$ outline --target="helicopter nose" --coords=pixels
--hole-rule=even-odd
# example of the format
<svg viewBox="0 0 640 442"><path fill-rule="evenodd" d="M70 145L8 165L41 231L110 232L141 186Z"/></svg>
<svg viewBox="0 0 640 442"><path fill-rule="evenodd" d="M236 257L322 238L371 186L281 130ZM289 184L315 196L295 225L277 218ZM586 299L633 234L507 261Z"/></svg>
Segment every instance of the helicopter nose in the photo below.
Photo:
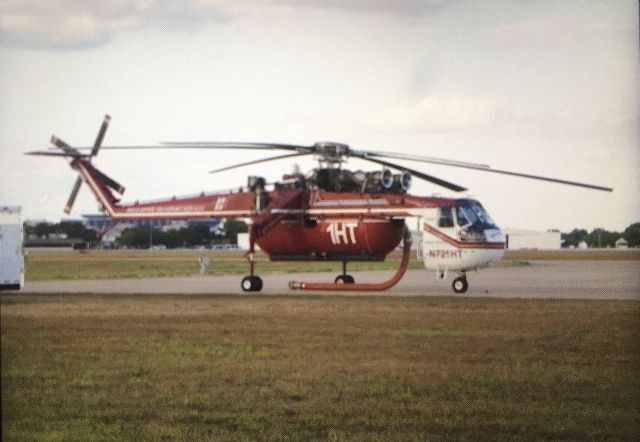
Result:
<svg viewBox="0 0 640 442"><path fill-rule="evenodd" d="M487 242L494 243L504 243L505 241L505 236L501 230L497 228L492 228L494 229L487 229L484 231L485 237Z"/></svg>

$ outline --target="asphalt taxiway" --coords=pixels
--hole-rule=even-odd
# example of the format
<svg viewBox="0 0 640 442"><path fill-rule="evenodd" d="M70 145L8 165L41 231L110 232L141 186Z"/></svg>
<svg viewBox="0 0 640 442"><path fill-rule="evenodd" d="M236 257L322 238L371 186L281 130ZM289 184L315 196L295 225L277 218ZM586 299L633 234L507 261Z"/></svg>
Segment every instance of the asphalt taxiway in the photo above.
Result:
<svg viewBox="0 0 640 442"><path fill-rule="evenodd" d="M533 261L529 264L512 267L495 267L468 273L469 289L463 296L482 297L556 298L577 299L625 299L640 300L640 261ZM186 277L98 280L27 282L22 291L26 293L94 293L153 294L244 294L240 287L241 275L218 275L212 274ZM434 272L423 270L409 270L396 286L384 292L313 292L289 289L288 281L321 282L331 282L336 275L331 273L279 273L261 275L265 286L260 293L265 295L286 294L297 294L302 295L315 293L359 295L438 296L455 295L451 288L451 274L447 280L438 280ZM357 282L378 282L388 279L394 271L363 271L352 273Z"/></svg>

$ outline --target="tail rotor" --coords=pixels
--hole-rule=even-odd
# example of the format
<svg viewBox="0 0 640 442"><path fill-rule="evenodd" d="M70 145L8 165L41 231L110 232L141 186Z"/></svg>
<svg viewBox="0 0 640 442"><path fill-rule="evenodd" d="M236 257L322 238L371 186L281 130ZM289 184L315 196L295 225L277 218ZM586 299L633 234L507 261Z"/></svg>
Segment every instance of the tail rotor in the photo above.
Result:
<svg viewBox="0 0 640 442"><path fill-rule="evenodd" d="M107 113L104 118L89 157L90 158L97 156L106 132L110 122L111 118ZM64 210L66 214L70 213L78 194L84 178L79 174L73 187L69 198ZM79 152L71 147L66 143L54 135L51 139L52 144L61 149L66 153L71 153L75 154ZM111 184L115 184L115 189L124 191L123 187L110 178ZM71 167L75 169L75 160L71 162Z"/></svg>
<svg viewBox="0 0 640 442"><path fill-rule="evenodd" d="M50 141L55 146L62 152L44 152L40 151L32 152L28 152L29 155L52 156L57 156L71 158L70 166L79 172L64 210L68 215L71 211L85 177L80 172L80 166L84 165L85 171L90 170L88 173L105 186L112 189L121 194L126 190L123 186L97 169L90 165L91 159L97 155L100 149L111 119L107 113L104 118L98 133L94 144L89 155L81 153L79 149L74 148L53 134Z"/></svg>

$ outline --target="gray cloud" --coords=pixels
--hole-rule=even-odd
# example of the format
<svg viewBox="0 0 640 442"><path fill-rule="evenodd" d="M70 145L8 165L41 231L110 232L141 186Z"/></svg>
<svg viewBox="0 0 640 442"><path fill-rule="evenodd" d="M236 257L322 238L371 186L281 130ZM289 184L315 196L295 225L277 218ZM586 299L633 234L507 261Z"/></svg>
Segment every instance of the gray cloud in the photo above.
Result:
<svg viewBox="0 0 640 442"><path fill-rule="evenodd" d="M363 14L380 14L394 16L409 16L433 13L456 0L247 0L243 1L225 0L86 0L82 2L71 0L0 0L0 44L11 47L66 50L93 48L106 44L119 32L157 28L174 31L193 31L209 23L224 23L254 12L278 12L305 9L330 9Z"/></svg>
<svg viewBox="0 0 640 442"><path fill-rule="evenodd" d="M81 2L66 0L41 1L33 0L5 0L0 5L0 41L4 46L28 48L70 50L97 47L109 42L117 33L136 30L143 30L157 27L167 30L192 30L210 22L224 22L233 18L233 11L225 1L201 1L195 0L180 2L168 0L92 0Z"/></svg>
<svg viewBox="0 0 640 442"><path fill-rule="evenodd" d="M456 1L454 0L272 0L267 0L261 3L266 3L274 5L287 5L293 7L305 7L321 9L336 9L360 13L379 13L389 15L402 15L406 16L427 14L435 12L441 9L447 5Z"/></svg>

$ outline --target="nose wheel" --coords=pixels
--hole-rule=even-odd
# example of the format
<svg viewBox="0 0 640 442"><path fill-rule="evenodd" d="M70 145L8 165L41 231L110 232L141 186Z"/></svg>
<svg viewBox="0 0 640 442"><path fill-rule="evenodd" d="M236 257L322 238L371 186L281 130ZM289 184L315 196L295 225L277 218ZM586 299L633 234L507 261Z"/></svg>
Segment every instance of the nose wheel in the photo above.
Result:
<svg viewBox="0 0 640 442"><path fill-rule="evenodd" d="M263 287L263 283L262 279L258 276L254 275L245 276L242 280L241 285L242 290L246 292L253 291L260 291Z"/></svg>
<svg viewBox="0 0 640 442"><path fill-rule="evenodd" d="M468 283L466 277L466 275L464 275L454 279L452 283L452 287L455 293L464 293L467 291L468 287Z"/></svg>

